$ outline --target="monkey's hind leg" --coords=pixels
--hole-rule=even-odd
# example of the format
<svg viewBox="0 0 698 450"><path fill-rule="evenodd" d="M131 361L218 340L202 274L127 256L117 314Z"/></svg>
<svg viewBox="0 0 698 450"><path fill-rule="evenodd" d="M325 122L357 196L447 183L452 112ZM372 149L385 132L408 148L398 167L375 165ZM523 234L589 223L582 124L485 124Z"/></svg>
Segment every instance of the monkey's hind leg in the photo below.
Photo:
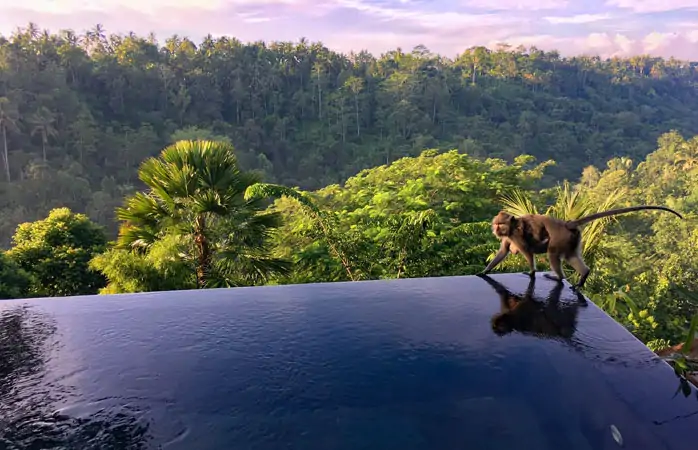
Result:
<svg viewBox="0 0 698 450"><path fill-rule="evenodd" d="M567 261L574 269L580 276L578 283L573 286L573 289L578 289L582 288L586 281L586 280L590 273L590 269L584 262L582 258L579 254L575 254L567 259Z"/></svg>
<svg viewBox="0 0 698 450"><path fill-rule="evenodd" d="M543 275L547 278L561 283L564 279L564 275L561 268L561 258L559 254L555 252L549 251L548 254L549 262L552 269L556 273L557 277L552 276L548 274Z"/></svg>

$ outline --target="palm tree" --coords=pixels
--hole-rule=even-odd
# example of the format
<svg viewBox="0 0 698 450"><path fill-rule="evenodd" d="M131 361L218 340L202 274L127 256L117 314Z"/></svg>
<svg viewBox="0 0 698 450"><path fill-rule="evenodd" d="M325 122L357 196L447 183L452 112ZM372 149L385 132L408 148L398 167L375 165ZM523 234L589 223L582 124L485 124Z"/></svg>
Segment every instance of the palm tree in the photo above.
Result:
<svg viewBox="0 0 698 450"><path fill-rule="evenodd" d="M2 157L4 165L6 178L9 183L11 180L11 176L7 138L7 130L17 131L18 129L17 122L19 118L18 110L15 104L10 101L7 97L0 97L0 130L3 140L3 150Z"/></svg>
<svg viewBox="0 0 698 450"><path fill-rule="evenodd" d="M562 186L556 186L556 199L554 204L548 207L544 214L566 220L574 220L598 212L618 207L621 199L625 194L625 189L616 189L599 204L592 201L591 197L578 190L572 190L569 183L565 181ZM588 266L593 265L593 261L602 253L602 238L607 225L615 220L615 217L606 217L601 219L593 221L582 228L582 236L583 244L582 255ZM539 213L535 205L527 195L520 191L516 191L510 195L502 197L502 202L506 211L516 216Z"/></svg>
<svg viewBox="0 0 698 450"><path fill-rule="evenodd" d="M49 137L54 137L57 135L57 131L53 125L55 121L55 115L46 107L42 106L32 117L30 120L34 126L31 133L32 137L37 134L40 134L42 141L42 147L43 161L47 161L47 154L46 150Z"/></svg>
<svg viewBox="0 0 698 450"><path fill-rule="evenodd" d="M261 212L265 205L265 199L258 197L245 198L245 193L249 187L258 183L257 175L240 171L232 144L223 141L190 140L176 142L162 151L158 158L149 158L139 168L139 178L150 188L145 192L139 192L127 198L123 207L117 209L117 217L125 222L120 229L116 247L146 253L156 241L172 235L180 236L185 244L181 253L182 258L190 262L196 273L197 287L249 285L265 280L271 275L289 273L290 262L270 257L270 234L282 223L279 213Z"/></svg>

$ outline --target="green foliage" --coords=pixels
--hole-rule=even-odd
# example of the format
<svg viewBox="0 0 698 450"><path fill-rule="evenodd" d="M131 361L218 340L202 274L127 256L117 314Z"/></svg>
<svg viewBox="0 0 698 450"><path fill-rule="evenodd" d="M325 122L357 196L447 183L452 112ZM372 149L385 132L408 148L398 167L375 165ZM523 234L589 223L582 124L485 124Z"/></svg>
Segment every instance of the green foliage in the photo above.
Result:
<svg viewBox="0 0 698 450"><path fill-rule="evenodd" d="M698 292L698 233L692 205L698 189L698 168L690 162L693 155L698 155L698 139L685 140L675 131L658 139L658 149L635 167L627 158L621 158L610 161L606 170L586 182L586 188L590 195L602 198L614 190L624 190L628 204L662 204L673 208L685 215L683 221L666 212L642 212L618 217L615 225L608 225L613 238L602 239L602 250L596 259L594 280L587 287L591 298L608 299L615 295L624 304L634 304L634 310L616 311L607 302L603 307L645 342L661 341L676 342L684 338L692 318L698 311L698 302L693 293ZM622 290L624 295L613 294Z"/></svg>
<svg viewBox="0 0 698 450"><path fill-rule="evenodd" d="M475 273L484 268L486 256L498 246L491 234L489 223L479 221L498 212L497 197L510 189L530 188L550 163L528 167L533 158L521 156L511 165L497 159L480 160L456 151L439 152L429 149L417 157L404 157L389 165L363 171L340 186L332 185L312 193L294 194L276 201L272 209L287 217L277 237L277 254L294 259L294 273L278 282L309 282L448 275ZM297 201L305 203L302 214L298 214Z"/></svg>
<svg viewBox="0 0 698 450"><path fill-rule="evenodd" d="M111 294L190 289L196 288L196 274L194 262L185 256L186 244L182 236L168 235L153 243L146 253L138 253L116 248L112 248L92 259L90 266L94 269L104 274L109 281L108 285L100 291L100 294Z"/></svg>
<svg viewBox="0 0 698 450"><path fill-rule="evenodd" d="M205 141L220 141L232 145L230 138L224 135L217 135L211 129L199 128L195 126L189 126L185 128L177 130L170 136L170 145L180 141L202 140Z"/></svg>
<svg viewBox="0 0 698 450"><path fill-rule="evenodd" d="M102 28L79 35L71 30L42 34L34 24L0 40L0 245L8 246L16 224L39 219L59 205L88 215L115 237L118 231L113 212L124 196L141 189L136 176L141 161L156 155L163 147L181 140L214 140L234 143L242 169L258 172L264 181L310 190L345 181L364 169L420 154L425 148L454 149L478 158L501 158L510 163L523 152L545 161L553 158L564 163L549 169L541 181L547 186L566 178L575 180L586 165L602 167L611 156L622 155L639 160L652 151L655 139L672 128L688 135L698 134L697 68L684 62L643 56L605 60L591 56L567 57L533 48L470 48L451 60L420 48L390 51L379 57L368 54L344 55L303 39L297 42L243 43L233 37L207 37L197 43L174 35L160 44L147 36L107 34Z"/></svg>
<svg viewBox="0 0 698 450"><path fill-rule="evenodd" d="M83 214L75 214L67 208L58 208L51 211L47 218L34 222L21 224L13 237L14 247L6 253L13 260L25 271L32 275L31 296L65 296L85 294L96 294L99 289L104 286L105 280L101 274L90 269L89 262L92 257L104 251L107 243L103 229L91 221Z"/></svg>
<svg viewBox="0 0 698 450"><path fill-rule="evenodd" d="M274 212L262 212L265 206L262 199L254 197L245 198L245 192L259 180L254 174L240 170L232 145L223 141L190 140L179 141L164 149L158 158L150 158L141 165L138 176L149 189L145 192L137 192L126 199L123 207L117 209L117 217L123 221L115 249L131 251L151 258L152 246L168 236L178 236L179 259L192 265L196 274L196 286L201 287L237 286L257 284L267 281L271 275L282 275L289 272L290 266L287 261L270 256L271 247L270 238L274 229L281 224L281 216ZM113 289L131 289L124 280L126 275L116 273L121 266L131 271L143 264L142 260L115 252L110 259L97 260L95 264L111 272L110 280L122 287Z"/></svg>
<svg viewBox="0 0 698 450"><path fill-rule="evenodd" d="M32 281L30 275L25 271L12 259L3 252L0 251L0 299L7 299L22 298L28 296Z"/></svg>

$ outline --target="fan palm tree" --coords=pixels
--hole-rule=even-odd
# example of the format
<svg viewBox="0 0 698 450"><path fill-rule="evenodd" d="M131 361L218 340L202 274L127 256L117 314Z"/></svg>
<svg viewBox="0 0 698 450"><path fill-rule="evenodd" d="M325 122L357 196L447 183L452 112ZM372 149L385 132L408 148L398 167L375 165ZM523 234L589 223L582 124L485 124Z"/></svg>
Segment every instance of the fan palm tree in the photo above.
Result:
<svg viewBox="0 0 698 450"><path fill-rule="evenodd" d="M548 207L544 214L566 220L574 220L585 216L617 207L625 193L625 189L616 189L599 204L592 201L590 197L577 190L571 188L569 182L565 181L562 186L556 186L556 202ZM587 264L591 266L595 258L599 256L602 250L601 245L603 234L608 224L615 220L615 217L607 217L593 221L582 228L582 235L583 245L582 254ZM527 214L539 214L538 210L529 197L521 191L515 191L510 195L501 197L504 206L504 210L516 216Z"/></svg>
<svg viewBox="0 0 698 450"><path fill-rule="evenodd" d="M259 197L245 198L245 190L259 182L255 174L240 171L232 144L223 141L189 140L177 142L164 149L157 158L150 158L143 162L139 170L139 178L148 186L148 191L135 193L126 199L123 207L117 209L117 217L123 221L116 246L147 254L153 243L173 234L181 237L184 244L180 255L182 259L190 262L195 273L198 287L250 285L267 279L271 274L287 274L291 266L288 261L270 257L270 235L280 225L281 217L278 213L262 212L265 199Z"/></svg>

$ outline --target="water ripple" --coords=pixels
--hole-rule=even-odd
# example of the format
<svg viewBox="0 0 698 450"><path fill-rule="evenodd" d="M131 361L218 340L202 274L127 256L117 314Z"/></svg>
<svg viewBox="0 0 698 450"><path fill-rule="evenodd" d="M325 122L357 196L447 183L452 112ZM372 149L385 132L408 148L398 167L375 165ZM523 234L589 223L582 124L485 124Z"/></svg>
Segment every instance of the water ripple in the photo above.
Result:
<svg viewBox="0 0 698 450"><path fill-rule="evenodd" d="M676 379L670 368L594 305L573 294L566 286L518 275L505 275L484 279L465 277L254 288L0 302L0 449L261 449L452 449L589 450L618 448L692 450L694 429L698 426L697 399L675 396Z"/></svg>

